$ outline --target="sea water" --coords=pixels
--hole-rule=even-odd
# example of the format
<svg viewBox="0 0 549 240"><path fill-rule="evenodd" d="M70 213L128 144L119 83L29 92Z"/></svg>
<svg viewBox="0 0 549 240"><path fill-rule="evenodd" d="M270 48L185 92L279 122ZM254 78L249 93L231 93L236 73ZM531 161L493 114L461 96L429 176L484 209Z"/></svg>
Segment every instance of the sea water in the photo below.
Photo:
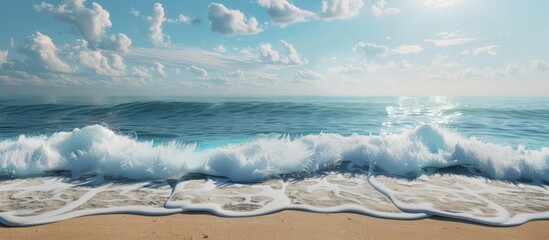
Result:
<svg viewBox="0 0 549 240"><path fill-rule="evenodd" d="M295 209L319 212L354 212L380 217L400 219L416 219L434 215L500 226L521 224L532 219L549 219L549 98L535 97L391 97L346 98L324 97L230 98L141 97L0 97L0 222L9 225L36 225L85 215L105 213L128 213L160 215L196 211L208 211L221 216L253 216L288 209Z"/></svg>

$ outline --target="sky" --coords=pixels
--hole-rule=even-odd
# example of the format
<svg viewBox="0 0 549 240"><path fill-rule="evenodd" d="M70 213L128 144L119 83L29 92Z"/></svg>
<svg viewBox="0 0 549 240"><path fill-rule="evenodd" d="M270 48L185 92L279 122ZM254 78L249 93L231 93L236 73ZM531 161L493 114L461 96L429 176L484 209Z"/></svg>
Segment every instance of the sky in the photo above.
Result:
<svg viewBox="0 0 549 240"><path fill-rule="evenodd" d="M549 95L549 1L487 0L280 0L218 1L82 0L4 0L0 9L0 95L160 95L205 96L374 96L401 95Z"/></svg>

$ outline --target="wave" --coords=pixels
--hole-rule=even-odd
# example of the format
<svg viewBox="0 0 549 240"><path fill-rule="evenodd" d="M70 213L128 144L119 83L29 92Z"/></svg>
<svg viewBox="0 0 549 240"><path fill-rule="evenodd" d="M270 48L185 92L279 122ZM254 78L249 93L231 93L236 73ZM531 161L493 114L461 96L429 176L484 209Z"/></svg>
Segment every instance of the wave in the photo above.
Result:
<svg viewBox="0 0 549 240"><path fill-rule="evenodd" d="M522 145L514 147L482 142L473 137L465 138L452 131L434 126L426 125L397 134L364 135L354 134L347 136L326 133L296 137L274 134L257 137L244 142L203 149L198 148L196 144L185 144L174 141L165 143L156 143L152 141L141 141L136 138L116 133L106 127L99 125L91 125L68 132L59 132L49 135L29 136L21 135L17 138L0 141L0 174L4 177L16 178L46 175L51 172L62 171L69 172L74 178L90 174L133 179L158 179L179 178L188 174L195 173L224 177L236 181L254 182L289 174L305 175L320 171L333 169L345 165L347 169L366 168L390 174L407 177L416 177L424 173L457 166L465 168L472 173L495 179L506 180L549 181L549 148L529 149Z"/></svg>

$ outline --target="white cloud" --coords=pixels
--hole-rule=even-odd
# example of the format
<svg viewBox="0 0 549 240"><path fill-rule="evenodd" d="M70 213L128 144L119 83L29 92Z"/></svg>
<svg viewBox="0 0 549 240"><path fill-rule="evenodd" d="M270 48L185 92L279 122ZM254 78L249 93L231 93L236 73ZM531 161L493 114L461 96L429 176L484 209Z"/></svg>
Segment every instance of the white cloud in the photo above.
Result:
<svg viewBox="0 0 549 240"><path fill-rule="evenodd" d="M187 70L191 71L191 72L200 77L206 77L208 76L208 72L203 68L195 66L196 65L192 65L188 67L187 66Z"/></svg>
<svg viewBox="0 0 549 240"><path fill-rule="evenodd" d="M444 46L442 47L448 46L459 45L464 44L475 41L477 39L465 37L467 38L463 38L443 39L436 39L438 40L430 39L426 39L425 42L430 42L437 46Z"/></svg>
<svg viewBox="0 0 549 240"><path fill-rule="evenodd" d="M489 55L496 55L497 53L498 52L494 49L498 47L497 45L493 45L489 46L476 48L471 52L475 55L478 55L484 53L488 54Z"/></svg>
<svg viewBox="0 0 549 240"><path fill-rule="evenodd" d="M208 18L210 21L210 27L212 31L225 35L229 35L242 34L247 35L256 34L263 31L258 25L258 21L254 17L246 18L243 13L238 10L228 9L223 5L219 3L210 3L208 9Z"/></svg>
<svg viewBox="0 0 549 240"><path fill-rule="evenodd" d="M379 56L384 57L388 55L390 51L388 47L387 46L370 43L359 42L351 49L355 52L358 52L363 54L367 56Z"/></svg>
<svg viewBox="0 0 549 240"><path fill-rule="evenodd" d="M245 74L244 72L238 69L238 70L231 72L227 73L227 76L231 77L242 78Z"/></svg>
<svg viewBox="0 0 549 240"><path fill-rule="evenodd" d="M107 38L105 38L99 43L99 47L103 49L124 52L128 52L130 47L132 43L132 40L124 34L120 33L116 34L114 34Z"/></svg>
<svg viewBox="0 0 549 240"><path fill-rule="evenodd" d="M371 9L375 16L379 16L378 17L384 14L396 14L400 12L400 10L396 8L385 8L386 2L385 0L379 0L374 4L372 5Z"/></svg>
<svg viewBox="0 0 549 240"><path fill-rule="evenodd" d="M140 11L139 11L132 7L130 7L130 12L133 16L138 17L140 16Z"/></svg>
<svg viewBox="0 0 549 240"><path fill-rule="evenodd" d="M249 47L245 47L241 49L240 50L239 52L243 55L246 56L254 56L254 52L253 48ZM238 48L233 48L234 51L238 51Z"/></svg>
<svg viewBox="0 0 549 240"><path fill-rule="evenodd" d="M409 62L404 60L399 61L399 62L391 60L381 64L371 61L363 61L357 64L358 65L339 66L328 68L327 71L329 73L345 75L350 74L364 73L365 72L370 73L379 71L384 70L397 70L404 71L415 70L415 71L424 69L420 66Z"/></svg>
<svg viewBox="0 0 549 240"><path fill-rule="evenodd" d="M322 79L326 77L309 69L304 69L302 70L297 71L294 77L295 79L300 80L313 80Z"/></svg>
<svg viewBox="0 0 549 240"><path fill-rule="evenodd" d="M111 58L112 64L113 69L120 71L124 71L125 73L126 66L124 62L124 59L119 55L115 54L111 54Z"/></svg>
<svg viewBox="0 0 549 240"><path fill-rule="evenodd" d="M396 14L400 13L400 9L394 8L386 8L383 13L386 14Z"/></svg>
<svg viewBox="0 0 549 240"><path fill-rule="evenodd" d="M162 29L162 25L165 20L166 22L164 10L162 4L158 3L154 3L151 16L146 19L149 21L149 37L152 43L156 46L164 46L169 44L169 36L163 34Z"/></svg>
<svg viewBox="0 0 549 240"><path fill-rule="evenodd" d="M533 59L531 62L531 69L535 71L549 71L549 61L545 61L538 59Z"/></svg>
<svg viewBox="0 0 549 240"><path fill-rule="evenodd" d="M453 67L459 65L458 63L452 62L447 62L448 58L449 60L449 55L447 52L443 52L439 54L438 54L435 59L430 63L435 66L444 68L449 67Z"/></svg>
<svg viewBox="0 0 549 240"><path fill-rule="evenodd" d="M260 57L264 62L271 63L279 63L280 61L280 57L278 51L277 51L273 49L271 44L267 43L263 43L259 45L259 51Z"/></svg>
<svg viewBox="0 0 549 240"><path fill-rule="evenodd" d="M91 8L87 8L84 4L87 0L64 0L62 4L55 6L49 3L43 2L40 4L34 5L34 9L39 12L47 12L59 20L73 25L82 35L85 39L93 44L93 46L105 49L117 51L127 51L131 43L131 39L124 34L120 33L109 37L104 37L106 29L112 27L112 24L110 20L110 14L98 4L94 2L91 4Z"/></svg>
<svg viewBox="0 0 549 240"><path fill-rule="evenodd" d="M284 50L285 54L280 54L277 50L273 49L272 45L268 43L261 43L259 46L259 55L262 62L267 63L274 64L297 65L303 65L306 61L301 59L296 49L290 44L283 40L280 40L280 45Z"/></svg>
<svg viewBox="0 0 549 240"><path fill-rule="evenodd" d="M2 69L2 65L7 62L8 50L4 50L6 51L0 51L0 69Z"/></svg>
<svg viewBox="0 0 549 240"><path fill-rule="evenodd" d="M322 0L322 9L318 16L323 19L327 20L336 19L344 19L351 18L357 16L364 5L363 0Z"/></svg>
<svg viewBox="0 0 549 240"><path fill-rule="evenodd" d="M154 65L154 71L158 74L163 77L166 77L165 68L166 67L162 64L158 62L155 62Z"/></svg>
<svg viewBox="0 0 549 240"><path fill-rule="evenodd" d="M286 52L286 54L288 61L289 64L295 64L299 65L304 64L304 62L299 55L296 49L290 44L283 40L280 40L281 45L284 49Z"/></svg>
<svg viewBox="0 0 549 240"><path fill-rule="evenodd" d="M443 47L457 45L465 44L471 42L476 41L477 39L460 35L459 33L451 32L441 32L435 35L439 38L437 39L425 39L425 42L430 42L432 43L436 46L441 46Z"/></svg>
<svg viewBox="0 0 549 240"><path fill-rule="evenodd" d="M401 45L391 50L392 53L399 54L415 54L421 52L423 49L424 48L419 45Z"/></svg>
<svg viewBox="0 0 549 240"><path fill-rule="evenodd" d="M84 4L86 0L64 0L64 2L57 7L51 4L43 2L39 5L35 5L34 9L39 12L47 12L49 13L59 20L69 23L75 26L84 37L87 40L93 42L100 42L106 28L108 28L112 26L109 13L101 7L102 6L94 2L91 4L91 8L87 8Z"/></svg>
<svg viewBox="0 0 549 240"><path fill-rule="evenodd" d="M166 22L171 23L176 23L193 24L197 24L201 23L201 20L199 18L193 17L189 17L185 15L181 14L176 19L172 19L170 18L166 19Z"/></svg>
<svg viewBox="0 0 549 240"><path fill-rule="evenodd" d="M222 45L219 45L212 50L215 52L220 53L224 53L226 52L226 48Z"/></svg>
<svg viewBox="0 0 549 240"><path fill-rule="evenodd" d="M90 69L95 71L96 74L106 76L120 76L125 75L125 70L126 66L123 61L122 57L116 54L111 54L110 63L108 58L104 56L101 52L97 51L81 51L78 56L80 64Z"/></svg>
<svg viewBox="0 0 549 240"><path fill-rule="evenodd" d="M361 68L354 65L350 65L346 66L337 66L329 68L327 70L328 73L339 74L344 74L342 75L349 74L364 72L364 69Z"/></svg>
<svg viewBox="0 0 549 240"><path fill-rule="evenodd" d="M189 48L174 46L169 47L171 48L141 48L135 47L130 51L124 55L127 62L133 65L152 67L152 63L159 62L169 67L175 67L195 65L208 69L210 71L228 72L236 69L247 70L264 68L265 66L257 62L257 55L231 54L223 54L196 48Z"/></svg>
<svg viewBox="0 0 549 240"><path fill-rule="evenodd" d="M384 45L380 45L369 43L359 42L351 49L355 52L359 52L369 57L379 56L380 57L385 57L391 54L413 54L418 53L424 50L422 46L418 45L402 45L392 49Z"/></svg>
<svg viewBox="0 0 549 240"><path fill-rule="evenodd" d="M307 21L307 19L315 16L315 14L309 11L303 10L297 7L291 3L287 0L258 0L259 5L267 10L267 12L274 21L282 27L295 23Z"/></svg>
<svg viewBox="0 0 549 240"><path fill-rule="evenodd" d="M149 71L146 67L142 66L138 67L132 67L131 74L132 72L132 75L142 78L149 78L150 76Z"/></svg>
<svg viewBox="0 0 549 240"><path fill-rule="evenodd" d="M422 5L430 8L434 8L447 7L454 6L457 0L423 0L422 3Z"/></svg>
<svg viewBox="0 0 549 240"><path fill-rule="evenodd" d="M50 38L46 35L41 34L40 32L36 32L36 33L28 37L27 37L25 45L19 50L26 55L30 61L38 67L42 67L48 70L55 72L67 73L72 72L72 70L69 65L61 60L57 54L58 50L57 48Z"/></svg>

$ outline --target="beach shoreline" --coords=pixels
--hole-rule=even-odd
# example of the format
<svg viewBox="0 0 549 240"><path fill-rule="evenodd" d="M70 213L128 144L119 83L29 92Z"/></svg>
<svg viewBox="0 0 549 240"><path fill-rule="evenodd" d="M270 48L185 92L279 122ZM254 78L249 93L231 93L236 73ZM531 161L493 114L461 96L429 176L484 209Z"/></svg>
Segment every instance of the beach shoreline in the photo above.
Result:
<svg viewBox="0 0 549 240"><path fill-rule="evenodd" d="M303 211L287 210L271 214L252 217L227 218L205 213L186 213L163 216L151 216L120 214L112 214L81 217L44 225L25 227L11 227L0 224L0 235L2 239L87 239L444 239L549 239L549 221L545 220L528 222L519 226L507 227L501 227L489 226L437 217L418 220L399 220L378 218L352 213L316 213Z"/></svg>

